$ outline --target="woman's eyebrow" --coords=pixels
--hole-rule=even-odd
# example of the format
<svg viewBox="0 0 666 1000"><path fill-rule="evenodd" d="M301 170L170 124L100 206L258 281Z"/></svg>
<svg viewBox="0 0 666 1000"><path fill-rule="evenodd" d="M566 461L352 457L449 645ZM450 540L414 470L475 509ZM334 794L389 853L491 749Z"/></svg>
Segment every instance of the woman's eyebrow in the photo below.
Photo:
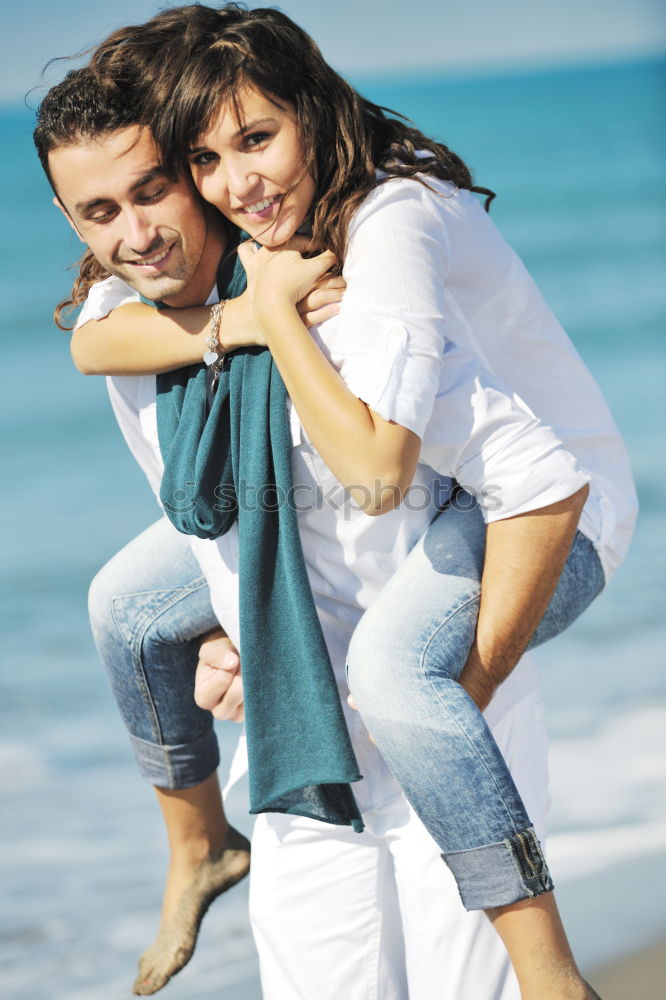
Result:
<svg viewBox="0 0 666 1000"><path fill-rule="evenodd" d="M242 138L246 133L259 126L266 124L275 124L275 120L269 117L265 117L251 121L244 125L236 132L232 135L232 139ZM191 146L188 150L188 155L193 155L208 150L209 146L205 144L200 144L195 146Z"/></svg>
<svg viewBox="0 0 666 1000"><path fill-rule="evenodd" d="M252 121L241 127L235 135L234 137L241 137L245 134L258 126L263 124L274 123L274 119L268 117L264 117Z"/></svg>

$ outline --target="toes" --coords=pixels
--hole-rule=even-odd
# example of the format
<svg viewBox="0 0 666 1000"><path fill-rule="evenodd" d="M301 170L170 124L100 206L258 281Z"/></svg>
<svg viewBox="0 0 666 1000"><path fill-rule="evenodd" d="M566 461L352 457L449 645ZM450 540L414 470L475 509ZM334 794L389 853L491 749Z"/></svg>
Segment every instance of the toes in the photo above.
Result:
<svg viewBox="0 0 666 1000"><path fill-rule="evenodd" d="M183 946L171 947L165 946L163 954L155 945L144 954L139 963L139 971L133 987L134 995L151 995L162 989L176 973L180 971L188 962L193 952L193 947Z"/></svg>
<svg viewBox="0 0 666 1000"><path fill-rule="evenodd" d="M148 976L139 975L136 980L133 987L133 991L135 995L152 995L164 987L168 982L174 972L178 971L176 968L167 974L163 971L153 969Z"/></svg>
<svg viewBox="0 0 666 1000"><path fill-rule="evenodd" d="M143 995L145 986L151 982L154 966L154 961L150 949L141 956L138 965L138 970L136 978L132 988L135 995Z"/></svg>
<svg viewBox="0 0 666 1000"><path fill-rule="evenodd" d="M177 914L162 926L152 946L143 953L138 964L138 973L132 989L135 995L151 995L162 989L172 977L188 963L193 953L201 921L206 911L215 898L230 888L246 875L250 866L250 845L247 839L231 826L224 847L219 856L202 864L194 880L181 897Z"/></svg>

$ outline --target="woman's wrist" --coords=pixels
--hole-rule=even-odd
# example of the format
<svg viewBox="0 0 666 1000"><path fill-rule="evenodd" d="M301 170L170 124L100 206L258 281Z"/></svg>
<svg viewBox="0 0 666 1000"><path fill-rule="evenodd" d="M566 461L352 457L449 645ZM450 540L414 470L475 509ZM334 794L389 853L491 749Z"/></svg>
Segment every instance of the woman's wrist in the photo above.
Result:
<svg viewBox="0 0 666 1000"><path fill-rule="evenodd" d="M265 346L265 340L259 323L255 315L253 304L247 291L238 297L228 300L222 318L219 334L219 340L225 351L229 352L241 347L252 346Z"/></svg>
<svg viewBox="0 0 666 1000"><path fill-rule="evenodd" d="M226 352L220 340L220 328L227 301L223 300L212 305L210 311L209 330L205 341L206 349L203 355L203 361L213 372L217 379L221 370Z"/></svg>
<svg viewBox="0 0 666 1000"><path fill-rule="evenodd" d="M286 325L296 320L303 326L296 304L283 296L277 295L263 297L254 301L254 309L256 320L268 342L273 336L284 330Z"/></svg>

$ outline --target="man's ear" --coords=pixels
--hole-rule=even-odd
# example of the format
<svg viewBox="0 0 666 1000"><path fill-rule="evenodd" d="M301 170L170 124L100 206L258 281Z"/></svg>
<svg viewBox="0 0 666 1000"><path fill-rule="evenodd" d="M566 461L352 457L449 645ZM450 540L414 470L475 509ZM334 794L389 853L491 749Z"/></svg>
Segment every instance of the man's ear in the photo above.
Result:
<svg viewBox="0 0 666 1000"><path fill-rule="evenodd" d="M52 200L53 204L60 210L80 241L87 245L85 240L79 231L71 217L57 196L54 196Z"/></svg>

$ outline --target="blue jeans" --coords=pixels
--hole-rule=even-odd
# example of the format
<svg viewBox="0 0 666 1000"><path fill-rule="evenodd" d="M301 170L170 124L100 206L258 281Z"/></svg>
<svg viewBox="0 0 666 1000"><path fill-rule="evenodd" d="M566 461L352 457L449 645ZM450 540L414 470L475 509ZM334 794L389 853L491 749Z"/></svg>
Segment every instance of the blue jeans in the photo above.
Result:
<svg viewBox="0 0 666 1000"><path fill-rule="evenodd" d="M219 752L211 713L198 708L193 700L194 680L201 635L219 626L210 604L208 586L191 551L189 539L180 533L165 519L159 520L127 545L106 564L92 582L89 594L89 611L94 640L110 680L113 693L126 726L141 773L152 785L171 789L195 785L209 776L219 765Z"/></svg>
<svg viewBox="0 0 666 1000"><path fill-rule="evenodd" d="M486 909L537 895L554 887L536 836L503 758L479 709L457 682L475 636L486 531L480 511L466 493L453 505L440 514L364 615L354 633L348 653L349 686L368 729L414 809L442 851L442 855L455 877L466 909ZM604 573L592 543L578 531L555 594L529 646L536 646L564 630L589 604L604 586Z"/></svg>

